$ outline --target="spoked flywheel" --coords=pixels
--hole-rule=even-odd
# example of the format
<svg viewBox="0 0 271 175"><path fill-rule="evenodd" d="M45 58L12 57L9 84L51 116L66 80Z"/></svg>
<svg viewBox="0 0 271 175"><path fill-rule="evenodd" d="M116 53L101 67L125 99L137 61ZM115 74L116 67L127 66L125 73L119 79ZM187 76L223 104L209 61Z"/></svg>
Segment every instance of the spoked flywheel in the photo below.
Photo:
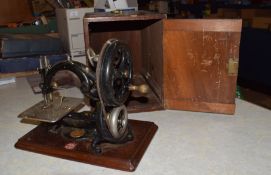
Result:
<svg viewBox="0 0 271 175"><path fill-rule="evenodd" d="M129 95L129 86L132 80L133 73L132 70L133 69L131 53L127 45L115 39L111 39L106 42L103 47L99 58L96 71L97 77L97 84L100 89L100 94L103 101L106 106L119 106L123 104L127 99Z"/></svg>

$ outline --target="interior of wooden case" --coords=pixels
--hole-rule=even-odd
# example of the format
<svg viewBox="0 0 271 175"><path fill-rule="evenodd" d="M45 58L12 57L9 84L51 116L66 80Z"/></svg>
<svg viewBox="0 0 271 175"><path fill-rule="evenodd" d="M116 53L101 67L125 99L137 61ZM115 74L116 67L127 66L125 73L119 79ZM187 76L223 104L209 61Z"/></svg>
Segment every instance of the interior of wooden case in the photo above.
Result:
<svg viewBox="0 0 271 175"><path fill-rule="evenodd" d="M89 22L89 37L90 47L92 47L96 53L99 53L103 45L108 39L115 38L127 44L131 51L133 58L134 77L133 84L138 85L143 83L147 83L151 89L148 94L143 95L136 92L132 92L127 102L128 110L130 112L150 111L154 110L163 109L163 93L162 89L163 85L163 57L162 36L163 38L162 19L156 20L125 21L97 22Z"/></svg>

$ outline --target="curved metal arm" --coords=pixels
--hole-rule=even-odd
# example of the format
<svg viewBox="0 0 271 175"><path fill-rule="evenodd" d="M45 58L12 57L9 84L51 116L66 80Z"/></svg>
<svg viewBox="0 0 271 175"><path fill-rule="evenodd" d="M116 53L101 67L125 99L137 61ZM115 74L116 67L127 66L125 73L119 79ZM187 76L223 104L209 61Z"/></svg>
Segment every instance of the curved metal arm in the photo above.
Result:
<svg viewBox="0 0 271 175"><path fill-rule="evenodd" d="M61 62L51 67L46 73L44 77L44 82L42 85L42 92L43 94L47 94L53 91L53 89L51 85L53 76L59 71L63 70L67 70L73 72L79 78L81 82L81 86L80 89L83 94L89 96L92 87L95 83L96 79L94 72L92 72L83 64L79 62L73 61L64 61L66 62Z"/></svg>

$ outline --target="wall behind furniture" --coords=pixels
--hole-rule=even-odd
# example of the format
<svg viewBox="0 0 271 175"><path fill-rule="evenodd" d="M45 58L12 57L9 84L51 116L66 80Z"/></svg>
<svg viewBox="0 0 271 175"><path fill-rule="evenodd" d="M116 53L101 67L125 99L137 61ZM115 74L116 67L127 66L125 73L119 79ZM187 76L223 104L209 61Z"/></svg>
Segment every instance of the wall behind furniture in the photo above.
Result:
<svg viewBox="0 0 271 175"><path fill-rule="evenodd" d="M32 17L32 13L29 0L8 0L6 1L1 1L0 4L0 25L2 25L6 24L10 22L16 22L24 20L31 19Z"/></svg>

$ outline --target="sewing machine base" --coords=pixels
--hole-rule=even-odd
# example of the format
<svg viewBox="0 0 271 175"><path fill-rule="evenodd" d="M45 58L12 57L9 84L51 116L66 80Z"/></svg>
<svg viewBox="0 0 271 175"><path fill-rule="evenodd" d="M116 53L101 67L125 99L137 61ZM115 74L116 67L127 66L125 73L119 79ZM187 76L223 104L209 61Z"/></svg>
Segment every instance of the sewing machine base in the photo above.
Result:
<svg viewBox="0 0 271 175"><path fill-rule="evenodd" d="M129 123L132 129L134 137L133 140L123 144L116 144L102 143L101 147L103 151L101 154L96 154L90 150L91 144L91 140L85 139L68 139L59 134L54 133L50 131L52 128L52 124L47 124L43 123L38 126L18 140L15 146L16 148L61 158L82 162L105 167L127 171L134 171L139 163L150 143L158 128L153 122L140 121L136 120L129 120Z"/></svg>

